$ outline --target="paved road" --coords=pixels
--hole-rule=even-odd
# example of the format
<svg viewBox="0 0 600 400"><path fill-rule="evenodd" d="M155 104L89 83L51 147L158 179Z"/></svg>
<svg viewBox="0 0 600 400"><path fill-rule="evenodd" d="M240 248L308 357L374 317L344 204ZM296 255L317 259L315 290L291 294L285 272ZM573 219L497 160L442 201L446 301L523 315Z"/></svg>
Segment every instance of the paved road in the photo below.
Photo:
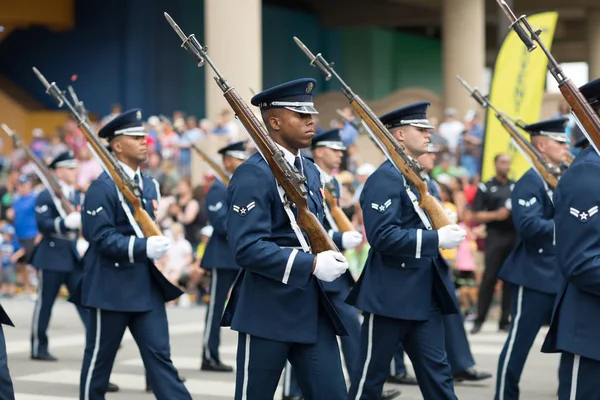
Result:
<svg viewBox="0 0 600 400"><path fill-rule="evenodd" d="M84 336L82 326L72 305L61 300L55 305L50 328L50 347L52 354L60 360L56 364L29 360L29 328L34 303L26 297L1 301L18 328L5 328L10 368L15 387L17 400L77 400L79 375L84 345ZM233 398L235 374L199 372L202 336L205 307L169 308L172 357L175 365L187 379L186 385L194 399L221 400ZM539 353L545 332L541 332L537 339L535 348L530 355L525 370L521 387L521 398L532 400L551 399L556 398L558 356ZM107 399L138 400L154 398L145 392L145 379L141 359L132 337L127 333L113 369L111 380L121 386L121 393L107 394ZM496 373L496 363L506 335L496 331L494 323L489 323L481 333L470 337L472 350L480 368ZM460 400L478 400L493 399L495 380L490 380L475 384L458 384L455 389ZM234 365L236 346L236 333L224 329L222 335L223 344L221 350L224 362ZM417 387L386 385L398 388L404 393L397 399L417 400L422 398ZM280 400L280 391L274 399Z"/></svg>

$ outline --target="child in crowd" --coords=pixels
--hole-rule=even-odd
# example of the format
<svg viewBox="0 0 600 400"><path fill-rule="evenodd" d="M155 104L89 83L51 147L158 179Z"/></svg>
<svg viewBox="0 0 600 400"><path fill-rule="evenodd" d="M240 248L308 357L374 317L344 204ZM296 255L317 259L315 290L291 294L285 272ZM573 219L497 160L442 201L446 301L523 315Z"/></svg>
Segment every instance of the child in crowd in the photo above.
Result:
<svg viewBox="0 0 600 400"><path fill-rule="evenodd" d="M463 219L458 225L466 231L466 238L458 246L456 250L455 277L455 284L459 291L459 300L461 307L466 319L472 319L476 306L476 300L478 297L478 288L475 276L476 265L475 260L475 251L477 250L476 235L471 228L472 216L472 211L466 206L463 215Z"/></svg>
<svg viewBox="0 0 600 400"><path fill-rule="evenodd" d="M16 264L19 259L25 255L25 250L20 246L19 241L15 239L15 230L13 226L9 224L5 224L0 230L2 234L0 242L0 254L2 262L2 292L4 296L11 297L16 293L16 285L17 281L16 276Z"/></svg>

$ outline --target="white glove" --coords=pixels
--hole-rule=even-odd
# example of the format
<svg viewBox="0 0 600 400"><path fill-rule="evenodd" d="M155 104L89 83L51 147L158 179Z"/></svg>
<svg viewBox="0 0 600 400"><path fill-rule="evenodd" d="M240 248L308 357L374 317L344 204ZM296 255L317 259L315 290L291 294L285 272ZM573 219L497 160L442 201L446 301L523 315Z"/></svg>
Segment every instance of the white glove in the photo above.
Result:
<svg viewBox="0 0 600 400"><path fill-rule="evenodd" d="M146 251L148 258L153 259L159 259L166 253L170 246L171 241L168 237L164 236L152 236L147 239Z"/></svg>
<svg viewBox="0 0 600 400"><path fill-rule="evenodd" d="M342 235L342 247L345 249L352 249L356 247L361 244L363 240L363 236L360 232L354 231L347 231L349 232L344 232Z"/></svg>
<svg viewBox="0 0 600 400"><path fill-rule="evenodd" d="M82 238L81 238L77 240L76 247L79 255L82 257L84 256L89 247L89 242Z"/></svg>
<svg viewBox="0 0 600 400"><path fill-rule="evenodd" d="M437 231L438 235L439 247L443 249L451 249L456 247L464 240L466 235L466 231L457 225L448 225L441 228Z"/></svg>
<svg viewBox="0 0 600 400"><path fill-rule="evenodd" d="M78 212L73 212L69 214L64 218L64 223L67 228L72 230L79 229L81 225L81 214Z"/></svg>
<svg viewBox="0 0 600 400"><path fill-rule="evenodd" d="M313 273L317 278L326 282L332 282L344 273L348 268L348 263L345 257L341 253L330 250L317 254L315 268Z"/></svg>

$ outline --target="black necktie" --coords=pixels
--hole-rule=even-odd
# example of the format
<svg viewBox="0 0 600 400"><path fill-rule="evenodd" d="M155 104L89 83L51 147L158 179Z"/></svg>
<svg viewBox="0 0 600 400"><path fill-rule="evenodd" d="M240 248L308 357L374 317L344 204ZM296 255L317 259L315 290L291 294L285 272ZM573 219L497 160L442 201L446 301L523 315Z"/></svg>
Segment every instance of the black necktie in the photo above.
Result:
<svg viewBox="0 0 600 400"><path fill-rule="evenodd" d="M136 173L134 176L134 181L136 185L140 188L141 191L142 189L142 187L140 183L139 175Z"/></svg>
<svg viewBox="0 0 600 400"><path fill-rule="evenodd" d="M301 165L301 160L299 156L296 156L295 158L294 165L298 171L299 171L301 175L303 175L302 164Z"/></svg>

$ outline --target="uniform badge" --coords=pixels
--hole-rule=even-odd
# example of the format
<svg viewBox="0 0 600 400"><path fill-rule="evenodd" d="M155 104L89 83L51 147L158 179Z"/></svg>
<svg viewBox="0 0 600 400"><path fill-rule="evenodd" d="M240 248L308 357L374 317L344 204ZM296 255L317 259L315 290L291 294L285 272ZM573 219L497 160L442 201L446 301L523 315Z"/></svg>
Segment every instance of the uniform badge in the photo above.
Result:
<svg viewBox="0 0 600 400"><path fill-rule="evenodd" d="M142 119L142 115L141 111L138 110L136 113L136 117L139 121L140 120Z"/></svg>
<svg viewBox="0 0 600 400"><path fill-rule="evenodd" d="M373 209L382 213L388 209L391 204L391 199L389 199L383 204L379 205L375 203L372 203L371 205L372 209Z"/></svg>
<svg viewBox="0 0 600 400"><path fill-rule="evenodd" d="M310 93L312 90L314 86L312 82L309 82L307 85L306 89L306 93Z"/></svg>
<svg viewBox="0 0 600 400"><path fill-rule="evenodd" d="M210 205L208 206L208 210L212 212L215 212L221 209L223 205L223 201L222 203L221 201L214 205Z"/></svg>
<svg viewBox="0 0 600 400"><path fill-rule="evenodd" d="M571 207L570 210L570 214L577 218L580 222L584 223L588 222L591 218L591 217L597 213L598 213L598 206L594 206L590 208L591 209L581 211L576 209L576 208Z"/></svg>
<svg viewBox="0 0 600 400"><path fill-rule="evenodd" d="M41 214L47 211L48 209L48 205L44 204L44 205L36 207L35 206L35 210L36 212Z"/></svg>
<svg viewBox="0 0 600 400"><path fill-rule="evenodd" d="M100 213L103 209L103 207L102 206L94 210L86 210L86 213L91 216L93 217Z"/></svg>
<svg viewBox="0 0 600 400"><path fill-rule="evenodd" d="M533 197L532 198L528 200L520 199L518 200L518 204L524 207L529 207L533 205L537 202L537 198Z"/></svg>
<svg viewBox="0 0 600 400"><path fill-rule="evenodd" d="M255 206L255 201L251 201L248 205L244 206L241 206L233 205L233 210L241 216L246 216Z"/></svg>

